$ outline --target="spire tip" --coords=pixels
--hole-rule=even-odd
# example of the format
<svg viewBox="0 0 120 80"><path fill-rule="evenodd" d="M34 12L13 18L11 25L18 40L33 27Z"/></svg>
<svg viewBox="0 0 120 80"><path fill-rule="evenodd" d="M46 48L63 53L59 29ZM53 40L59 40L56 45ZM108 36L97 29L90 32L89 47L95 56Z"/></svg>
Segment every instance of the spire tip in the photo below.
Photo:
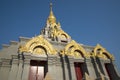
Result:
<svg viewBox="0 0 120 80"><path fill-rule="evenodd" d="M52 8L52 3L50 3L50 13L48 18L48 22L51 23L56 23L56 19L53 13Z"/></svg>
<svg viewBox="0 0 120 80"><path fill-rule="evenodd" d="M50 10L52 10L52 3L50 3Z"/></svg>

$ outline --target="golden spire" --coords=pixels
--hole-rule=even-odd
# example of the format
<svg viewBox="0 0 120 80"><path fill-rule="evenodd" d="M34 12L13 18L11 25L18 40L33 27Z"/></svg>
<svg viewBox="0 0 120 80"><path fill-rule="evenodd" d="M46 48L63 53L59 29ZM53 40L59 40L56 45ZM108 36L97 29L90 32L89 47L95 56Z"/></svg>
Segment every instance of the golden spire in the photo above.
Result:
<svg viewBox="0 0 120 80"><path fill-rule="evenodd" d="M51 23L56 23L56 19L53 13L52 8L52 3L50 3L50 13L48 18L48 22Z"/></svg>

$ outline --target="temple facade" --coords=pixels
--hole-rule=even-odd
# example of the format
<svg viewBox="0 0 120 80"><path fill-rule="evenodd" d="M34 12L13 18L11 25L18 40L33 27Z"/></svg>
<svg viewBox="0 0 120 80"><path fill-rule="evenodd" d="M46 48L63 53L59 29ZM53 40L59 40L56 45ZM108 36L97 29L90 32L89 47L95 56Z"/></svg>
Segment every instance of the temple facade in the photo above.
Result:
<svg viewBox="0 0 120 80"><path fill-rule="evenodd" d="M30 38L24 37L20 37L18 42L16 41L12 41L11 40L10 45L3 45L3 47L0 51L0 80L120 80L120 75L116 67L114 62L115 60L113 55L109 53L106 49L99 44L95 46L90 46L82 44L79 43L72 39L67 33L63 31L59 22L57 22L52 10L52 5L50 5L50 13L47 19L45 27L41 30L41 33L37 36Z"/></svg>

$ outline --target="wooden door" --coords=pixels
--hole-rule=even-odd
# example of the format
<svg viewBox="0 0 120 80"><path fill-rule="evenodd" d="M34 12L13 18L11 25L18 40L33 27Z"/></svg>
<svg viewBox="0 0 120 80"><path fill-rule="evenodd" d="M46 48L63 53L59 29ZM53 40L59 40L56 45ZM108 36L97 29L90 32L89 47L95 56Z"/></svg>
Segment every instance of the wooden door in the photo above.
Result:
<svg viewBox="0 0 120 80"><path fill-rule="evenodd" d="M44 75L45 73L44 74L45 69L44 71L45 66L44 66L43 62L39 61L32 60L30 63L30 67L29 76L29 80L43 80L44 79Z"/></svg>
<svg viewBox="0 0 120 80"><path fill-rule="evenodd" d="M30 66L30 71L29 76L29 80L36 80L37 67L38 66Z"/></svg>
<svg viewBox="0 0 120 80"><path fill-rule="evenodd" d="M44 67L42 66L38 66L37 75L37 80L43 80L44 78Z"/></svg>
<svg viewBox="0 0 120 80"><path fill-rule="evenodd" d="M81 63L74 63L76 75L77 80L82 80L83 75L81 67Z"/></svg>

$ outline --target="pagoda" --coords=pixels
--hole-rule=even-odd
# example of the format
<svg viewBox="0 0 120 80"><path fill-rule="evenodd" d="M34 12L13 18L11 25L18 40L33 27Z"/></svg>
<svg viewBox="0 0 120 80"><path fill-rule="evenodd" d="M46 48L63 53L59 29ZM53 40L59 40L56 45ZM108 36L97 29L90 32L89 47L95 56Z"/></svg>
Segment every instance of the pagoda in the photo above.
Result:
<svg viewBox="0 0 120 80"><path fill-rule="evenodd" d="M48 17L46 21L45 27L42 29L40 34L34 37L30 38L24 37L20 37L18 42L16 41L12 41L11 40L10 45L3 45L3 47L0 51L0 80L120 80L120 75L118 72L114 62L115 62L114 56L110 53L103 47L99 44L95 46L90 46L82 44L79 43L72 39L70 35L69 35L63 30L62 30L60 22L57 22L57 21L52 9L52 4L50 4L50 12Z"/></svg>

